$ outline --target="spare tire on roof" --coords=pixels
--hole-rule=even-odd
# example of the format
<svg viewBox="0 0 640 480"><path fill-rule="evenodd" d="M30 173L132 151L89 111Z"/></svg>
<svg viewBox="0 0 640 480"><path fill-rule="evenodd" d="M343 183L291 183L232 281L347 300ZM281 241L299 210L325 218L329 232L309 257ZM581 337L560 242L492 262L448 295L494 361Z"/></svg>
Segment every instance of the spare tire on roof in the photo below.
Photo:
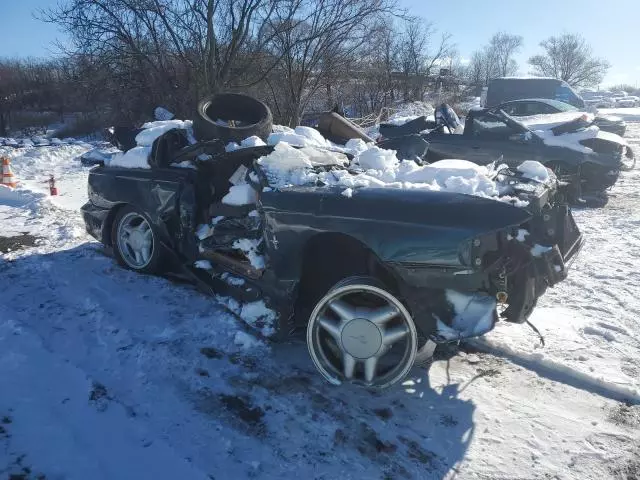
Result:
<svg viewBox="0 0 640 480"><path fill-rule="evenodd" d="M251 136L257 136L266 141L272 130L273 119L271 111L266 104L249 96L238 94L219 94L204 98L198 105L196 115L193 121L193 129L195 138L200 141L219 139L225 142L238 142Z"/></svg>

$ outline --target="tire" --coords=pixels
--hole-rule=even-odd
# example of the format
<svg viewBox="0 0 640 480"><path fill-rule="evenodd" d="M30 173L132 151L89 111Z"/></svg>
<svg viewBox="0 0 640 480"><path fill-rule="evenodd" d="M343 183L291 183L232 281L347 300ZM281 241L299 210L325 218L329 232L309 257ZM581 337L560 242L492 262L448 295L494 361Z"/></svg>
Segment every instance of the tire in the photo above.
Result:
<svg viewBox="0 0 640 480"><path fill-rule="evenodd" d="M225 142L239 142L251 136L257 136L266 141L272 131L273 119L271 111L266 104L249 96L238 94L220 94L204 98L197 106L197 112L193 122L193 129L195 138L200 141L207 141L215 139L219 139ZM215 120L233 121L241 124L234 126L217 124Z"/></svg>
<svg viewBox="0 0 640 480"><path fill-rule="evenodd" d="M414 363L415 367L427 367L432 364L436 345L432 340L428 339L426 340L421 340L418 347Z"/></svg>
<svg viewBox="0 0 640 480"><path fill-rule="evenodd" d="M120 265L137 272L152 274L159 272L162 258L162 248L158 238L157 230L146 214L131 206L125 206L118 211L112 225L111 234L114 256ZM147 256L143 251L149 241ZM136 253L139 250L140 260ZM126 234L128 228L130 233ZM145 223L148 228L144 228Z"/></svg>
<svg viewBox="0 0 640 480"><path fill-rule="evenodd" d="M343 279L335 285L316 303L307 325L307 344L312 361L321 375L332 384L337 385L348 382L376 389L384 389L401 382L415 363L418 340L417 330L409 312L400 300L374 277L354 276Z"/></svg>

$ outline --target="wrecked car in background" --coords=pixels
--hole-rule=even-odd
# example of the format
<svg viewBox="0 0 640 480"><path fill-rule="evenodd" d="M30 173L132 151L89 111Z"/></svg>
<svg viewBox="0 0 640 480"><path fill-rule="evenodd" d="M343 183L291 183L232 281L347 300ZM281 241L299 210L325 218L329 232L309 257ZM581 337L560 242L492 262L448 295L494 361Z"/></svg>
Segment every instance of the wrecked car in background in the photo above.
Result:
<svg viewBox="0 0 640 480"><path fill-rule="evenodd" d="M462 130L454 114L441 114L431 129L420 135L429 145L425 160L430 162L451 158L464 159L480 165L487 165L499 159L513 168L527 160L535 160L552 169L560 181L567 184L566 194L570 203L600 205L606 202L605 191L616 183L621 171L628 170L635 166L634 153L626 141L617 135L599 130L593 123L593 115L574 112L559 114L521 117L517 121L499 108L470 110ZM417 119L410 124L400 126L380 125L380 133L386 138L393 138L419 132L422 124ZM437 111L450 111L449 106L443 105Z"/></svg>
<svg viewBox="0 0 640 480"><path fill-rule="evenodd" d="M265 335L283 338L305 331L309 353L319 372L331 383L351 382L369 387L384 388L400 382L416 362L430 359L436 344L478 336L490 331L498 320L525 323L545 289L562 281L583 240L567 206L558 201L556 177L535 161L516 168L498 165L482 167L463 161L448 161L427 165L398 160L394 153L356 139L339 148L308 127L274 127L275 133L227 144L228 138L190 140L190 123L151 122L136 136L137 146L92 169L89 178L89 201L82 209L88 232L112 249L118 262L135 271L153 273L174 267L213 293L232 295L240 302L264 301L276 313L273 323L259 320L252 325ZM223 117L224 112L207 112L222 127L232 129L234 124L249 126L255 119Z"/></svg>
<svg viewBox="0 0 640 480"><path fill-rule="evenodd" d="M497 107L512 117L528 117L540 115L546 115L558 113L575 112L584 112L573 105L556 100L540 98L530 98L526 99L515 100L503 103ZM603 131L613 133L622 137L626 131L626 122L620 117L612 115L606 115L594 114L593 124Z"/></svg>

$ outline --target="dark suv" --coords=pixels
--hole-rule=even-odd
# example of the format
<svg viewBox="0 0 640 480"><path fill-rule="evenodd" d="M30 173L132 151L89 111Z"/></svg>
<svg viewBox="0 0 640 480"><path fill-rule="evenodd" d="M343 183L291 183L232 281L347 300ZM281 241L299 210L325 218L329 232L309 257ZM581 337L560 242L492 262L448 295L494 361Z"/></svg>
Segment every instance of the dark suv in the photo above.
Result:
<svg viewBox="0 0 640 480"><path fill-rule="evenodd" d="M491 80L488 85L487 89L485 107L493 107L508 101L533 98L538 98L558 100L571 105L580 109L586 109L585 101L565 82L559 79L538 77L526 78L503 77Z"/></svg>

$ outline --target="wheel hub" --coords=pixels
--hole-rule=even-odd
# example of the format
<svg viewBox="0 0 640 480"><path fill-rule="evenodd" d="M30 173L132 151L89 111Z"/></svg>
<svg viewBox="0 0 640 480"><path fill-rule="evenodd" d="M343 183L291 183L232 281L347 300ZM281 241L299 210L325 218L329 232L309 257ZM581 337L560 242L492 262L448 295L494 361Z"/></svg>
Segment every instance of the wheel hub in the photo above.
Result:
<svg viewBox="0 0 640 480"><path fill-rule="evenodd" d="M343 348L347 353L358 359L366 359L374 356L379 351L382 344L382 333L376 325L367 319L357 318L348 322L342 330L341 336L341 340Z"/></svg>
<svg viewBox="0 0 640 480"><path fill-rule="evenodd" d="M307 330L307 343L312 360L319 371L329 382L338 385L346 381L377 388L386 388L402 380L413 365L416 356L417 342L417 332L410 313L396 297L382 288L362 282L358 276L354 281L332 289L319 301L311 314Z"/></svg>
<svg viewBox="0 0 640 480"><path fill-rule="evenodd" d="M132 248L136 250L140 250L144 245L145 241L143 235L139 230L134 230L131 234L129 238L129 242Z"/></svg>
<svg viewBox="0 0 640 480"><path fill-rule="evenodd" d="M130 212L121 219L118 227L117 236L117 242L118 250L124 262L130 267L136 269L144 268L150 262L153 251L153 233L151 227L146 219L140 215L134 212Z"/></svg>

